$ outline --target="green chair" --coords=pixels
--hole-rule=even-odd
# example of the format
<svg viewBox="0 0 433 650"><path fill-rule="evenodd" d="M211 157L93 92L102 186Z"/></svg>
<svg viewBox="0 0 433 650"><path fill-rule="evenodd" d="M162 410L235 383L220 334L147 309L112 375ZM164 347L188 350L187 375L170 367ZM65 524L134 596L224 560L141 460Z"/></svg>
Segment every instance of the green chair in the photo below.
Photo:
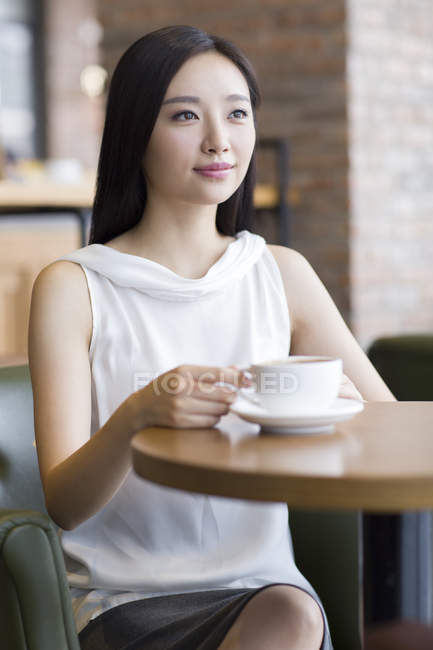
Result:
<svg viewBox="0 0 433 650"><path fill-rule="evenodd" d="M368 351L368 356L397 399L401 401L433 401L433 334L413 334L396 336L382 337L373 342Z"/></svg>
<svg viewBox="0 0 433 650"><path fill-rule="evenodd" d="M361 564L362 536L362 517L360 512L300 510L290 510L289 517L295 556L297 566L314 587L322 601L327 615L334 650L361 650L363 622L362 609L362 568Z"/></svg>
<svg viewBox="0 0 433 650"><path fill-rule="evenodd" d="M56 530L46 513L34 443L33 402L28 366L0 367L0 647L9 650L80 650L74 622L63 557Z"/></svg>

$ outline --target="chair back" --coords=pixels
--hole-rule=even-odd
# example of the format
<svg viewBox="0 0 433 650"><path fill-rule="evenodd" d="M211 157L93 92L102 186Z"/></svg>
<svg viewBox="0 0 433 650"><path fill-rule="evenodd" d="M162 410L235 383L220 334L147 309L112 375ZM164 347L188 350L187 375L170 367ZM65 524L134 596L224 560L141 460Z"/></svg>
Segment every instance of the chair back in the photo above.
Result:
<svg viewBox="0 0 433 650"><path fill-rule="evenodd" d="M401 401L433 401L433 334L409 334L384 337L376 339L371 345L368 351L368 356L396 398Z"/></svg>
<svg viewBox="0 0 433 650"><path fill-rule="evenodd" d="M39 473L35 443L32 390L29 369L27 365L11 367L0 367L0 509L22 509L46 512L44 497Z"/></svg>
<svg viewBox="0 0 433 650"><path fill-rule="evenodd" d="M56 529L46 514L45 503L39 474L34 437L33 400L29 369L27 365L12 367L0 367L0 647L22 650L80 650L76 632L63 557Z"/></svg>
<svg viewBox="0 0 433 650"><path fill-rule="evenodd" d="M363 523L365 548L375 549L374 554L366 552L366 574L372 578L365 581L364 588L371 605L371 611L365 610L366 621L373 623L389 621L395 618L408 621L431 622L433 615L432 599L433 589L433 514L431 510L378 516L364 515ZM376 339L368 348L368 356L396 398L401 401L433 401L433 335L429 333L389 335ZM422 628L410 630L407 626L383 632L389 644L382 642L382 629L370 639L371 648L400 648L395 639L400 635L401 647L423 648ZM374 567L380 567L381 581L373 580L379 571ZM413 645L409 645L410 634L413 634ZM421 634L418 641L414 640L417 634ZM407 647L402 640L405 636L407 640ZM408 430L408 442L411 435ZM387 544L382 543L386 538Z"/></svg>

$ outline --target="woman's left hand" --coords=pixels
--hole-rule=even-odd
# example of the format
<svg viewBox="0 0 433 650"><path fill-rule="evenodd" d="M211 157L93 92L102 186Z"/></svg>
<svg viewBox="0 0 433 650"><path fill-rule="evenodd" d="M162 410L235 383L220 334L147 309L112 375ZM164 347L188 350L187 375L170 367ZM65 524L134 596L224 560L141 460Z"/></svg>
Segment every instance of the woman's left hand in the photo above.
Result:
<svg viewBox="0 0 433 650"><path fill-rule="evenodd" d="M338 398L343 398L352 399L360 401L364 401L362 396L352 382L347 376L343 374L342 377Z"/></svg>

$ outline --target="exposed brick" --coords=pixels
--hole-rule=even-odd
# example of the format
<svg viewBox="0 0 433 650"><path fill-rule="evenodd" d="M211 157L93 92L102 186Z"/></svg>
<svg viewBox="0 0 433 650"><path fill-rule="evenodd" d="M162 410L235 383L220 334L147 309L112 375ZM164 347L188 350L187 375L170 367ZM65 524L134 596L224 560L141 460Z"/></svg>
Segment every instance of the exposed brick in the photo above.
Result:
<svg viewBox="0 0 433 650"><path fill-rule="evenodd" d="M45 4L46 58L46 69L48 133L48 156L53 157L76 157L89 167L96 166L102 125L103 99L88 99L80 90L80 73L85 66L99 62L99 50L95 47L84 46L79 40L78 31L81 21L94 17L96 10L96 0L76 0L70 3L63 0L48 0Z"/></svg>
<svg viewBox="0 0 433 650"><path fill-rule="evenodd" d="M430 0L388 0L384 3L350 0L348 18L350 47L348 55L350 156L351 162L351 220L351 287L353 322L358 339L366 343L379 333L373 330L379 321L384 331L395 332L431 330L433 326L433 311L431 267L433 255L433 192L431 179L433 175L433 15Z"/></svg>

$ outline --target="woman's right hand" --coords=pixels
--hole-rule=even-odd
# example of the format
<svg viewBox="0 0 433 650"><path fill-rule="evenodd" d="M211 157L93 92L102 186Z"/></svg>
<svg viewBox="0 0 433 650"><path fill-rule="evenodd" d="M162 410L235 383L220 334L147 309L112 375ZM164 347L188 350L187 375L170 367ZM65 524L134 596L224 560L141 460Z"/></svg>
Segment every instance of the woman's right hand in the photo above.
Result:
<svg viewBox="0 0 433 650"><path fill-rule="evenodd" d="M230 406L236 399L238 388L251 385L240 369L235 366L222 367L194 365L181 365L160 375L144 387L132 394L128 400L132 416L132 426L135 431L152 426L183 428L201 428L214 426L222 416L228 413Z"/></svg>

